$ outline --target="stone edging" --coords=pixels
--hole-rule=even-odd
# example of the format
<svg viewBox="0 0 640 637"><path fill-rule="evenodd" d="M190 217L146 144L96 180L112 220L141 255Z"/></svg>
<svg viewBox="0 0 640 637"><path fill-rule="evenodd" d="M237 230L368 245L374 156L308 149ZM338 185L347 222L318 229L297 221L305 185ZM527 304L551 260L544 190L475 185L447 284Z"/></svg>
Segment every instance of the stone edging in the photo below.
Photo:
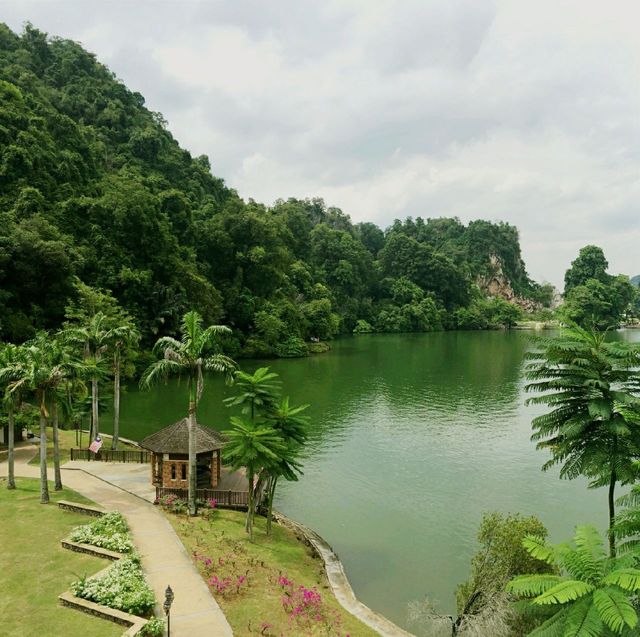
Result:
<svg viewBox="0 0 640 637"><path fill-rule="evenodd" d="M123 637L134 637L139 634L148 622L148 620L141 617L110 608L75 596L71 591L67 591L59 596L60 603L64 606L78 610L128 627L126 631L123 633Z"/></svg>
<svg viewBox="0 0 640 637"><path fill-rule="evenodd" d="M123 633L122 637L134 637L139 634L149 621L145 618L115 609L75 596L69 589L57 597L62 605L71 608L108 620L121 625L127 626L127 630ZM84 543L77 543L67 538L62 540L61 544L63 548L92 555L104 559L116 561L126 556L124 554ZM100 510L93 506L61 500L57 503L60 508L97 517L102 516L105 512ZM90 577L98 577L109 570L110 565Z"/></svg>
<svg viewBox="0 0 640 637"><path fill-rule="evenodd" d="M84 543L79 543L67 538L60 541L63 548L76 552L88 554L97 557L114 561L120 560L123 554L103 548Z"/></svg>
<svg viewBox="0 0 640 637"><path fill-rule="evenodd" d="M67 510L88 515L95 517L100 517L104 515L105 511L99 508L90 505L64 500L58 500L58 507Z"/></svg>
<svg viewBox="0 0 640 637"><path fill-rule="evenodd" d="M341 562L329 544L316 532L278 512L274 511L273 516L276 522L292 531L306 544L311 547L312 551L323 561L326 574L332 590L340 605L361 621L384 637L416 637L399 627L385 617L370 608L358 600L349 582Z"/></svg>

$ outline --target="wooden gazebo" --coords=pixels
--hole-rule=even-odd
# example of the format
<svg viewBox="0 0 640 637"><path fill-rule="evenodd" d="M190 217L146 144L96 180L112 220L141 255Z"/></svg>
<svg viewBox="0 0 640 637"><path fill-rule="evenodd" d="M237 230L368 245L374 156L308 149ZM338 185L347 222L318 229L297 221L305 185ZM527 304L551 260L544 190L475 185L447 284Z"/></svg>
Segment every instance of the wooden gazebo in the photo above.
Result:
<svg viewBox="0 0 640 637"><path fill-rule="evenodd" d="M151 474L152 482L155 486L176 489L188 490L189 472L188 453L189 445L188 420L185 418L160 430L143 439L138 445L151 452ZM225 436L207 427L196 423L197 485L198 489L216 489L221 476L221 451L226 441Z"/></svg>

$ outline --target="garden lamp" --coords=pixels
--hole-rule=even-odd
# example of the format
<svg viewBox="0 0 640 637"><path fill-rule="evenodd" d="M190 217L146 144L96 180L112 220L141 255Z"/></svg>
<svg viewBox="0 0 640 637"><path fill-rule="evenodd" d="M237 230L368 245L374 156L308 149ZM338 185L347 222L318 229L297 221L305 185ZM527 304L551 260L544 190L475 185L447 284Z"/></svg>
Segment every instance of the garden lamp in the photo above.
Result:
<svg viewBox="0 0 640 637"><path fill-rule="evenodd" d="M165 599L163 605L164 610L167 618L167 637L170 637L170 611L172 603L174 599L174 594L170 586L167 586L165 593Z"/></svg>

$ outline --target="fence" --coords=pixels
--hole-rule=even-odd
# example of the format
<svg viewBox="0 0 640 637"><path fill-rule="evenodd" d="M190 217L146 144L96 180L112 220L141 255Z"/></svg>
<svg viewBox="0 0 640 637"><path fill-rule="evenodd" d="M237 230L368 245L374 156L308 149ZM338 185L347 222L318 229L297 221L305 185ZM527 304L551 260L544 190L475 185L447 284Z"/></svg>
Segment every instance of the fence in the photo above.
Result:
<svg viewBox="0 0 640 637"><path fill-rule="evenodd" d="M70 448L70 460L80 460L114 462L150 463L151 459L151 453L143 450L115 450L101 449L95 454L87 449Z"/></svg>
<svg viewBox="0 0 640 637"><path fill-rule="evenodd" d="M196 494L197 499L203 501L214 499L217 501L217 507L239 510L247 510L248 506L248 492L244 491L219 490L209 489L197 489ZM156 497L158 500L164 496L174 495L185 501L188 497L188 490L184 489L163 487L156 487Z"/></svg>

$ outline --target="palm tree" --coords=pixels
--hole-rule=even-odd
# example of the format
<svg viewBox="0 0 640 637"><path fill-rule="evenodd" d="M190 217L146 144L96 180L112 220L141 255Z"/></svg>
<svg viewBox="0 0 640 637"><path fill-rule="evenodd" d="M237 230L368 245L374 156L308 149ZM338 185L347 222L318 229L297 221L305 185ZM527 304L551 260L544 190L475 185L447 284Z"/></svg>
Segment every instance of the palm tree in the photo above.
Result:
<svg viewBox="0 0 640 637"><path fill-rule="evenodd" d="M18 392L9 393L8 388L9 384L19 378L20 374L19 367L22 361L22 350L17 346L10 344L6 344L0 351L0 385L3 391L3 401L7 412L8 424L8 439L7 443L8 449L8 472L7 489L16 489L15 481L14 468L15 422L14 418L16 407L19 402L19 396Z"/></svg>
<svg viewBox="0 0 640 637"><path fill-rule="evenodd" d="M268 366L256 370L252 375L240 370L233 372L233 385L241 391L236 395L223 400L227 407L241 406L241 412L249 417L253 421L261 411L264 412L270 409L277 401L281 384L276 373L270 372Z"/></svg>
<svg viewBox="0 0 640 637"><path fill-rule="evenodd" d="M69 327L65 332L65 337L71 342L82 347L84 361L89 361L97 367L108 345L107 335L108 331L107 322L109 318L102 312L97 312L90 317L85 325ZM90 437L92 441L99 433L99 408L98 403L99 377L96 373L91 379L91 416Z"/></svg>
<svg viewBox="0 0 640 637"><path fill-rule="evenodd" d="M279 403L273 406L269 413L269 422L274 430L281 436L286 446L285 450L274 463L270 464L266 471L268 476L267 485L267 522L266 527L267 535L271 535L273 501L278 480L281 476L290 481L298 481L298 475L302 473L301 466L298 461L303 447L307 439L309 419L303 412L310 406L305 404L297 407L290 406L288 396L281 399Z"/></svg>
<svg viewBox="0 0 640 637"><path fill-rule="evenodd" d="M37 336L24 347L25 357L14 380L8 384L7 389L9 394L23 393L29 391L34 393L40 416L40 459L41 503L45 504L49 502L49 495L47 477L47 448L46 427L49 414L47 407L57 388L66 376L65 366L60 363L50 337L46 333L42 333Z"/></svg>
<svg viewBox="0 0 640 637"><path fill-rule="evenodd" d="M551 450L552 458L542 466L544 470L561 463L560 477L571 479L583 475L591 479L590 487L608 486L609 524L609 543L611 557L615 556L616 549L613 528L615 516L615 487L617 483L628 484L636 479L638 470L634 460L640 456L640 401L636 396L640 381L636 370L640 363L640 351L637 345L605 341L606 334L587 330L572 324L557 337L537 339L538 348L526 355L529 361L525 373L529 383L525 390L541 394L528 400L527 404L542 404L551 408L550 412L534 418L532 425L535 431L531 439L538 442L536 447Z"/></svg>
<svg viewBox="0 0 640 637"><path fill-rule="evenodd" d="M114 398L114 418L112 444L112 449L117 449L119 437L120 411L120 381L121 377L123 356L128 350L139 342L140 334L132 322L127 318L111 331L111 335L113 354Z"/></svg>
<svg viewBox="0 0 640 637"><path fill-rule="evenodd" d="M159 338L154 347L154 353L162 352L163 358L152 363L143 374L140 382L141 388L147 388L160 380L173 375L186 375L188 380L189 477L188 494L190 515L196 515L197 464L196 459L196 416L197 406L202 394L204 383L204 371L212 371L230 374L237 366L232 359L219 352L218 336L231 332L228 327L220 325L212 325L206 328L202 326L202 318L195 310L185 314L182 319L180 340L167 336Z"/></svg>
<svg viewBox="0 0 640 637"><path fill-rule="evenodd" d="M635 568L637 556L621 558L607 558L603 546L603 542L595 528L588 526L577 526L573 544L548 545L543 539L535 536L527 536L522 544L533 557L559 567L561 574L539 574L517 576L507 586L507 591L520 597L529 598L533 607L549 609L556 612L540 626L530 633L529 637L553 637L558 636L589 637L612 637L616 635L637 635L634 629L638 624L638 615L634 603L640 590L640 569Z"/></svg>
<svg viewBox="0 0 640 637"><path fill-rule="evenodd" d="M223 450L223 457L231 466L234 471L245 467L248 484L248 507L246 529L253 541L253 522L256 506L256 497L255 480L263 470L280 461L287 450L284 440L266 421L250 421L244 418L233 416L231 420L232 428L225 432L228 437L228 441Z"/></svg>

